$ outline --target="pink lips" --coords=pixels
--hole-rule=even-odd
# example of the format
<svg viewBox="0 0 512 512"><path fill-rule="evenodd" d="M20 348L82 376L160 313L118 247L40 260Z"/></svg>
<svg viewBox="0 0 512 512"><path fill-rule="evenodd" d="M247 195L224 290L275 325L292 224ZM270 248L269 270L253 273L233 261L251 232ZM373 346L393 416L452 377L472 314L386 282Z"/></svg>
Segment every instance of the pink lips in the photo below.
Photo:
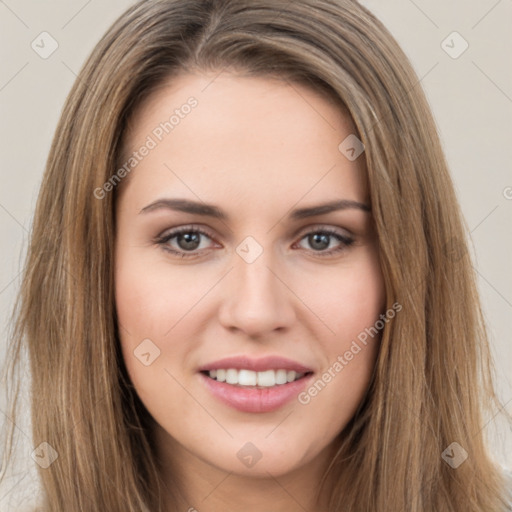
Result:
<svg viewBox="0 0 512 512"><path fill-rule="evenodd" d="M246 369L254 371L261 371L282 369L299 373L308 373L303 377L293 382L266 388L244 387L216 381L204 373L200 373L201 379L209 392L223 403L242 412L253 413L262 413L275 411L298 396L301 391L306 387L313 377L312 369L294 361L277 356L270 356L259 359L253 359L243 356L222 359L199 367L199 372L205 372L218 369Z"/></svg>

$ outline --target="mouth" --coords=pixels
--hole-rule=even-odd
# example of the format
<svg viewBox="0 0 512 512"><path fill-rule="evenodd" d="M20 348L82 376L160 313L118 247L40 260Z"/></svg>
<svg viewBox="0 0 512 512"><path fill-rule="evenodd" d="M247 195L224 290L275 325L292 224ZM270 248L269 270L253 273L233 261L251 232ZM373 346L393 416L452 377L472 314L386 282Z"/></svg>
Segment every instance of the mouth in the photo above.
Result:
<svg viewBox="0 0 512 512"><path fill-rule="evenodd" d="M218 369L201 371L207 378L234 386L247 389L267 389L282 386L302 379L312 374L312 371L298 372L294 370L278 369L271 369L257 372L249 369L221 368Z"/></svg>
<svg viewBox="0 0 512 512"><path fill-rule="evenodd" d="M203 384L212 397L224 404L241 412L248 413L263 413L275 411L292 402L311 381L314 374L314 370L297 362L277 356L271 356L260 359L254 359L244 356L223 359L200 367L199 372Z"/></svg>

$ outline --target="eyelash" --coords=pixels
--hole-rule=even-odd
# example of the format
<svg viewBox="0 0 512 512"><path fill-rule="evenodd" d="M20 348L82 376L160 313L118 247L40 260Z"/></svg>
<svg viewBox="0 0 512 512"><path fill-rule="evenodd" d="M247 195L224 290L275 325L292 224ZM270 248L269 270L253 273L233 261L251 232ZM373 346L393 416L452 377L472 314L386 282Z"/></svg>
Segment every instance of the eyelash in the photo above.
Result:
<svg viewBox="0 0 512 512"><path fill-rule="evenodd" d="M160 245L162 249L174 255L184 258L191 258L199 256L196 252L184 252L175 250L166 245L169 241L181 234L188 233L195 233L203 235L211 239L213 239L210 233L200 228L192 226L183 226L163 235L161 235L154 239L154 243ZM316 234L325 234L336 238L342 244L337 248L327 251L311 251L322 257L331 256L346 250L356 241L352 238L341 234L333 228L326 227L307 232L298 240L300 241L308 236Z"/></svg>

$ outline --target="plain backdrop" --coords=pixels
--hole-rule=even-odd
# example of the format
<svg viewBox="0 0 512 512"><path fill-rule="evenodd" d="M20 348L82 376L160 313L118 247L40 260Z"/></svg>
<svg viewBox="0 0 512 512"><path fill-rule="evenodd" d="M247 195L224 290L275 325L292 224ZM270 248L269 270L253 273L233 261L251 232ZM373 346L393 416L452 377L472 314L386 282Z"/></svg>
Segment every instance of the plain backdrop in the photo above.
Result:
<svg viewBox="0 0 512 512"><path fill-rule="evenodd" d="M495 358L499 395L506 409L512 414L512 345L511 341L512 297L512 69L510 65L512 0L363 0L364 4L380 18L396 38L412 62L433 110L471 237L474 263ZM0 139L1 143L0 188L0 328L0 360L5 354L8 320L19 284L20 274L36 199L52 137L65 99L86 57L109 26L133 2L126 0L101 1L97 0L6 0L0 2ZM20 468L0 490L0 510L19 510L29 506L35 464L30 457L31 450L29 419L18 422ZM491 429L496 458L512 469L512 430L497 415L482 425L482 429ZM0 422L10 421L3 399L0 403ZM58 43L56 50L46 59L40 42L45 37L45 52Z"/></svg>

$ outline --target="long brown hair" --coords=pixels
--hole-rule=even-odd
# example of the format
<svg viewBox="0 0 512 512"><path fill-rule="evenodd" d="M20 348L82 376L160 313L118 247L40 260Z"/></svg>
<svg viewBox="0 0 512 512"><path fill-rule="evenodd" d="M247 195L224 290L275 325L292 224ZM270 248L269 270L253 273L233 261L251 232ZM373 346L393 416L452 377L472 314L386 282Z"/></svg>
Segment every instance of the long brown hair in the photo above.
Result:
<svg viewBox="0 0 512 512"><path fill-rule="evenodd" d="M143 0L132 7L115 22L95 48L80 73L65 104L52 145L36 209L29 249L17 309L11 356L14 365L24 347L28 349L32 379L31 397L34 447L45 441L56 450L59 459L41 472L45 512L162 510L162 484L150 433L150 419L131 386L120 354L113 285L116 186L99 198L97 194L120 168L125 130L137 106L161 84L184 72L228 70L246 75L274 77L313 88L350 114L364 145L372 211L379 240L381 265L387 291L387 309L395 302L402 304L402 312L384 328L378 360L368 395L356 416L339 436L337 453L328 469L334 485L328 489L331 510L395 512L496 511L505 509L502 477L487 452L482 431L485 405L495 403L488 344L467 245L464 225L432 116L417 78L403 52L383 25L355 0ZM455 442L467 452L469 458L455 470L441 456Z"/></svg>

